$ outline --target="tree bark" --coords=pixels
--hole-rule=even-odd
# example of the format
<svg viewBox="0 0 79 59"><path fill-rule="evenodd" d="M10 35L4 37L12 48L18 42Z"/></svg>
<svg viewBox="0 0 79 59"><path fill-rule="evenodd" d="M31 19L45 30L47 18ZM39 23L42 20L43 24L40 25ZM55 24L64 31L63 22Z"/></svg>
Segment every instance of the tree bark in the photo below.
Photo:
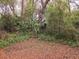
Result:
<svg viewBox="0 0 79 59"><path fill-rule="evenodd" d="M22 0L21 7L21 16L23 16L24 12L24 0Z"/></svg>
<svg viewBox="0 0 79 59"><path fill-rule="evenodd" d="M44 12L48 3L50 0L46 0L45 3L43 0L38 0L37 2L36 0L36 4L38 1L41 1L38 3L42 4L38 7L40 8L36 8L35 12L36 16L35 14L36 21L37 20L40 22L44 22L45 20ZM36 6L37 6L38 5L36 5Z"/></svg>

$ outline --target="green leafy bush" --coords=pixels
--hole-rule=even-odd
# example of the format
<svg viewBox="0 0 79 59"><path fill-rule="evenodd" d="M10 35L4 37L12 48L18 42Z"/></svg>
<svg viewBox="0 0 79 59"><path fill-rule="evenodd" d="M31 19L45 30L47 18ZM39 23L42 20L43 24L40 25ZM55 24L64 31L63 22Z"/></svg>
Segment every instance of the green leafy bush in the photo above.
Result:
<svg viewBox="0 0 79 59"><path fill-rule="evenodd" d="M27 31L28 27L30 27L29 20L28 22L25 18L24 21L21 17L17 17L9 16L7 15L6 17L5 15L3 16L2 17L0 21L0 26L1 24L0 28L3 30L7 31L8 32L12 32L23 31Z"/></svg>
<svg viewBox="0 0 79 59"><path fill-rule="evenodd" d="M48 10L47 23L48 21L47 25L47 29L48 33L56 35L61 31L63 31L64 25L63 16L63 12L62 11L52 7L49 7Z"/></svg>
<svg viewBox="0 0 79 59"><path fill-rule="evenodd" d="M78 32L73 25L73 22L76 21L74 17L73 19L73 15L71 15L68 13L67 15L63 12L64 11L58 8L54 8L51 6L50 5L48 9L47 10L47 14L46 12L47 16L46 14L48 24L47 22L47 33L54 36L56 39L78 39L79 35Z"/></svg>
<svg viewBox="0 0 79 59"><path fill-rule="evenodd" d="M16 30L15 25L16 27L16 19L15 19L11 16L7 15L3 15L1 18L0 23L1 21L0 25L1 23L1 27L4 31L5 30L9 32L14 31Z"/></svg>
<svg viewBox="0 0 79 59"><path fill-rule="evenodd" d="M32 30L32 24L31 23L33 14L33 10L34 6L33 8L32 3L28 5L26 11L25 9L25 13L19 17L14 15L15 16L7 15L2 15L2 17L0 19L0 29L2 29L3 31L3 29L8 32L18 32L16 31L26 32L30 30Z"/></svg>

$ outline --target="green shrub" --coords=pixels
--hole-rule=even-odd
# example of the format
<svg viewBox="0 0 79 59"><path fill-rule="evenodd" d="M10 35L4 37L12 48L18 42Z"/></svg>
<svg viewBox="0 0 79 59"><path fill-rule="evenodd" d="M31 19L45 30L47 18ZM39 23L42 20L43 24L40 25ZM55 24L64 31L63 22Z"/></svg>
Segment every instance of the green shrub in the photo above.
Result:
<svg viewBox="0 0 79 59"><path fill-rule="evenodd" d="M12 32L23 31L27 31L28 29L28 27L30 27L29 21L25 19L24 20L20 17L8 16L9 15L5 16L6 15L2 16L1 20L0 21L0 26L1 24L0 28L3 30L7 31L8 32Z"/></svg>
<svg viewBox="0 0 79 59"><path fill-rule="evenodd" d="M76 29L73 25L73 22L76 21L75 18L78 19L78 18L72 16L74 15L67 13L66 15L63 11L63 10L56 8L51 7L53 6L49 6L48 10L47 8L47 14L46 12L47 16L46 14L48 24L47 22L47 33L54 36L56 39L78 39L79 35L77 30Z"/></svg>
<svg viewBox="0 0 79 59"><path fill-rule="evenodd" d="M47 23L48 21L47 25L47 29L48 33L56 35L61 31L63 31L64 25L63 16L63 12L62 11L52 7L49 7L48 10Z"/></svg>
<svg viewBox="0 0 79 59"><path fill-rule="evenodd" d="M7 31L12 31L14 28L14 23L15 23L11 16L7 15L3 15L1 18L0 23L1 21L1 28Z"/></svg>

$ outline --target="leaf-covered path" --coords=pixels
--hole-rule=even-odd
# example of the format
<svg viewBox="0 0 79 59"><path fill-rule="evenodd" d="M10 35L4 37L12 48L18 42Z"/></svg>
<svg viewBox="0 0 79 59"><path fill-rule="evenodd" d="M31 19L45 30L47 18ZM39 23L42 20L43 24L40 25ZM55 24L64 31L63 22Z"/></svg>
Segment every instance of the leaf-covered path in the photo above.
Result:
<svg viewBox="0 0 79 59"><path fill-rule="evenodd" d="M15 44L3 49L0 49L0 59L79 59L79 48L78 47L76 48L72 48L66 45L59 44L55 43L57 44L53 43L50 43L42 41L40 41L36 39L29 39L31 40L26 40L23 42Z"/></svg>

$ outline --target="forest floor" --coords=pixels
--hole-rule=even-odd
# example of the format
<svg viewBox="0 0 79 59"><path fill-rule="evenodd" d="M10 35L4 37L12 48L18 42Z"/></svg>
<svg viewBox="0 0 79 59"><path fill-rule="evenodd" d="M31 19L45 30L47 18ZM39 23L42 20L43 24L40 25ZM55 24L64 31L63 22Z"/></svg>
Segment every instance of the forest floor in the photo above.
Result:
<svg viewBox="0 0 79 59"><path fill-rule="evenodd" d="M28 40L26 40L23 42L17 43L3 49L0 49L0 59L79 59L79 47L74 47L74 48L67 45L65 45L57 43L51 43L43 41L38 40L33 38L32 38Z"/></svg>

